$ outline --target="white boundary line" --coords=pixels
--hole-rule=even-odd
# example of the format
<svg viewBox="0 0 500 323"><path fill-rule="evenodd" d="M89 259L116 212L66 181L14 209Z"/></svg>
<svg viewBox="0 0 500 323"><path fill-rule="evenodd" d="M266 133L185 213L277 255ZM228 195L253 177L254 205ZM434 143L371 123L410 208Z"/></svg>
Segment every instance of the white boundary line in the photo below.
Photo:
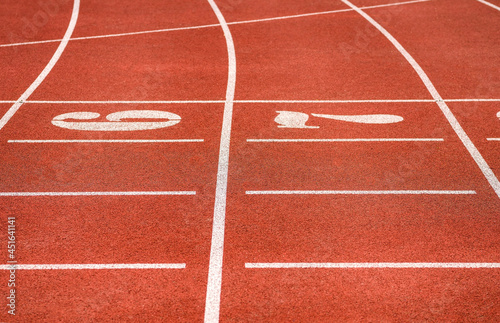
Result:
<svg viewBox="0 0 500 323"><path fill-rule="evenodd" d="M23 104L220 104L225 103L225 100L185 100L141 101L137 101L123 100L125 101L113 100L82 101L38 100L28 100L23 102ZM429 99L375 99L371 100L366 100L233 100L233 102L238 104L245 103L253 104L264 103L275 104L273 103L283 104L324 103L437 103L437 100ZM500 102L500 99L443 99L444 102ZM15 103L18 101L10 100L0 100L0 104L10 104Z"/></svg>
<svg viewBox="0 0 500 323"><path fill-rule="evenodd" d="M500 182L487 163L466 133L452 112L442 98L426 74L421 67L399 42L385 29L372 18L363 11L351 3L347 0L341 0L346 4L352 8L375 27L389 40L411 65L417 73L438 105L453 129L479 167L489 183L492 187L499 198L500 198Z"/></svg>
<svg viewBox="0 0 500 323"><path fill-rule="evenodd" d="M155 140L146 140L148 139L140 140L127 139L107 140L80 140L74 139L76 140L8 140L8 143L193 143L204 142L204 139L177 139Z"/></svg>
<svg viewBox="0 0 500 323"><path fill-rule="evenodd" d="M445 140L441 138L338 138L336 139L247 139L247 142L263 142L268 143L291 142L442 142Z"/></svg>
<svg viewBox="0 0 500 323"><path fill-rule="evenodd" d="M500 138L487 138L488 141L500 141Z"/></svg>
<svg viewBox="0 0 500 323"><path fill-rule="evenodd" d="M500 11L500 7L486 1L482 0L477 0L477 1L482 3L486 5L499 11Z"/></svg>
<svg viewBox="0 0 500 323"><path fill-rule="evenodd" d="M182 27L163 29L143 31L136 32L122 33L103 35L70 38L71 41L78 40L83 40L107 38L116 37L138 35L157 33L188 30L209 28L222 26L219 24L209 24L207 25L203 25L186 27ZM319 12L302 14L267 18L230 22L226 25L233 25L254 23L279 20L306 17L329 14L353 11L352 9L341 9L337 10ZM403 2L361 7L364 9L369 9L386 7L410 4L431 1L429 0L415 0ZM58 40L48 40L27 42L6 44L0 44L0 47L8 47L28 45L51 43L61 41L60 39Z"/></svg>
<svg viewBox="0 0 500 323"><path fill-rule="evenodd" d="M0 192L0 197L26 197L49 196L152 196L175 195L196 195L196 191L125 191L123 192Z"/></svg>
<svg viewBox="0 0 500 323"><path fill-rule="evenodd" d="M37 78L0 120L0 131L19 109L22 105L45 79L57 62L61 56L64 51L73 32L77 21L79 12L80 0L74 0L73 9L71 19L65 34L62 40L53 56L41 73Z"/></svg>
<svg viewBox="0 0 500 323"><path fill-rule="evenodd" d="M246 195L472 195L477 193L472 190L465 190L461 191L453 190L382 190L263 190L261 191L246 191Z"/></svg>
<svg viewBox="0 0 500 323"><path fill-rule="evenodd" d="M92 270L115 269L186 269L186 263L158 264L137 264L20 264L4 265L0 265L0 270L13 270L11 269L20 270Z"/></svg>
<svg viewBox="0 0 500 323"><path fill-rule="evenodd" d="M230 30L223 15L213 0L207 0L218 19L223 31L226 42L228 57L228 78L221 134L216 188L212 234L209 266L206 299L204 322L209 323L214 323L219 322L223 258L226 206L228 177L229 156L231 129L232 123L233 107L236 79L236 57L234 44Z"/></svg>
<svg viewBox="0 0 500 323"><path fill-rule="evenodd" d="M492 269L496 269L500 268L500 263L412 263L406 262L408 263L245 263L245 268L252 269L289 269L296 268L300 269L313 268L346 269L387 269L395 268L393 269L424 269L428 268L445 269L478 269L483 268Z"/></svg>

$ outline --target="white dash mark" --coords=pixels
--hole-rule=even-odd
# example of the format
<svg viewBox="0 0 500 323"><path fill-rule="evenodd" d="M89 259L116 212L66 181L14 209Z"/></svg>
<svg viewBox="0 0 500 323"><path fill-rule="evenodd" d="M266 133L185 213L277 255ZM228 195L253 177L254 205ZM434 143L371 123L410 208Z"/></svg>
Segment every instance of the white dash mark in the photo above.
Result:
<svg viewBox="0 0 500 323"><path fill-rule="evenodd" d="M312 116L329 119L348 122L368 124L384 124L397 123L403 121L403 117L395 115L384 114L362 115L340 115L318 114L312 113Z"/></svg>
<svg viewBox="0 0 500 323"><path fill-rule="evenodd" d="M204 139L153 139L150 140L146 139L119 139L111 140L113 139L107 140L104 139L100 140L80 140L77 139L73 140L8 140L8 143L195 143L204 142Z"/></svg>
<svg viewBox="0 0 500 323"><path fill-rule="evenodd" d="M309 115L305 113L289 111L276 111L279 115L273 120L280 125L277 126L280 128L293 128L304 129L309 128L311 129L320 127L316 126L306 126L306 122L309 120Z"/></svg>
<svg viewBox="0 0 500 323"><path fill-rule="evenodd" d="M463 269L479 269L483 268L488 269L496 269L500 268L500 263L412 263L408 262L404 263L384 263L379 263L246 263L244 268L253 269L307 269L314 268L337 269L415 269Z"/></svg>
<svg viewBox="0 0 500 323"><path fill-rule="evenodd" d="M246 194L251 195L472 195L477 193L472 190L263 190L261 191L246 191Z"/></svg>
<svg viewBox="0 0 500 323"><path fill-rule="evenodd" d="M166 263L150 264L146 263L144 264L138 263L136 264L28 264L6 265L0 265L0 270L9 270L14 268L17 270L100 270L109 269L113 270L120 269L186 269L186 263L174 263L170 264Z"/></svg>
<svg viewBox="0 0 500 323"><path fill-rule="evenodd" d="M269 143L276 142L274 143L287 142L294 142L298 143L303 142L442 142L445 140L442 138L334 138L330 139L247 139L247 142L260 142Z"/></svg>
<svg viewBox="0 0 500 323"><path fill-rule="evenodd" d="M174 195L196 195L196 191L136 191L114 192L110 191L108 192L0 192L0 197L26 197L49 196L151 196Z"/></svg>

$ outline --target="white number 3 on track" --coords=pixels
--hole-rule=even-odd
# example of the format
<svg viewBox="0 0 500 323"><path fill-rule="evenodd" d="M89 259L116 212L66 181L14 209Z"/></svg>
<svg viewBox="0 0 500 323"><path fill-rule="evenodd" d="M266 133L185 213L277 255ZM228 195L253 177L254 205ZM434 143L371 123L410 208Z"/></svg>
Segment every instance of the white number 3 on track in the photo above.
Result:
<svg viewBox="0 0 500 323"><path fill-rule="evenodd" d="M122 111L109 114L105 117L108 121L95 122L67 121L68 120L92 120L100 117L100 113L90 112L75 112L58 115L52 119L52 124L59 127L73 130L92 131L133 131L159 129L176 125L181 121L181 117L173 113L163 111L147 110L131 110L129 111ZM154 121L137 121L137 119L158 119ZM135 119L132 121L125 121L122 119Z"/></svg>

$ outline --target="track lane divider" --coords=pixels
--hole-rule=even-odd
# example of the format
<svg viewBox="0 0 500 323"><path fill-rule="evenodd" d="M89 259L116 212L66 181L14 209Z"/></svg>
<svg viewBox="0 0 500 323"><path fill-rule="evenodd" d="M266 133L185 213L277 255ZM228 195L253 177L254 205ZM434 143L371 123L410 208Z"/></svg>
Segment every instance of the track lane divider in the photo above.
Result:
<svg viewBox="0 0 500 323"><path fill-rule="evenodd" d="M45 79L60 58L66 47L72 35L76 25L78 19L80 3L80 0L74 0L74 1L71 19L65 34L61 42L53 56L49 62L38 77L5 114L0 120L0 131L20 108L23 104L31 95Z"/></svg>
<svg viewBox="0 0 500 323"><path fill-rule="evenodd" d="M204 322L209 323L219 322L221 295L222 275L224 240L228 176L230 141L232 122L234 97L236 80L236 57L234 44L231 32L223 15L214 0L207 0L218 19L223 31L226 42L228 57L228 77L222 127L221 133L219 155L213 223L207 287Z"/></svg>
<svg viewBox="0 0 500 323"><path fill-rule="evenodd" d="M454 115L440 95L427 75L422 68L408 52L390 33L377 22L362 10L347 0L342 0L342 2L349 6L364 18L382 33L396 48L410 64L420 77L427 89L434 99L451 126L470 154L497 195L500 199L500 182L488 164L462 127Z"/></svg>

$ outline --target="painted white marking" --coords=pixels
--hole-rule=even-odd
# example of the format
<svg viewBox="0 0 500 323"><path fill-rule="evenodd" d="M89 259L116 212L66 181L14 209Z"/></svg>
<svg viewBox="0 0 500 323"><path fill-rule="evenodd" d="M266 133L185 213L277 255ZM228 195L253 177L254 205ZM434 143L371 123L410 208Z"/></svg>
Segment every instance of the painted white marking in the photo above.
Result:
<svg viewBox="0 0 500 323"><path fill-rule="evenodd" d="M276 143L283 142L442 142L445 140L441 138L335 138L333 139L247 139L247 142L278 142Z"/></svg>
<svg viewBox="0 0 500 323"><path fill-rule="evenodd" d="M336 120L356 123L373 124L384 124L397 123L403 121L403 117L395 115L384 114L362 115L338 115L318 114L312 113L312 116L323 118Z"/></svg>
<svg viewBox="0 0 500 323"><path fill-rule="evenodd" d="M347 0L341 0L353 9L381 32L396 48L406 59L417 73L438 105L453 129L468 151L471 156L474 160L497 195L500 199L500 182L493 172L488 164L462 127L452 112L442 98L427 75L415 60L406 50L391 34L372 18L370 16Z"/></svg>
<svg viewBox="0 0 500 323"><path fill-rule="evenodd" d="M39 76L36 79L7 112L5 114L0 120L0 131L20 108L23 104L44 80L58 61L64 51L73 32L77 21L79 12L80 0L74 0L74 2L71 19L65 34L55 53L54 54Z"/></svg>
<svg viewBox="0 0 500 323"><path fill-rule="evenodd" d="M208 25L203 25L162 29L125 33L80 37L71 38L70 41L79 40L83 40L107 38L116 37L149 34L167 32L188 30L209 28L221 26L218 24L206 24ZM339 10L327 11L303 14L267 18L250 20L231 22L227 23L227 25L233 25L253 23L297 18L321 15L354 11L351 9L341 9ZM59 38L54 40L50 40L26 42L5 44L0 44L0 47L8 47L30 45L50 43L62 41ZM413 0L415 1L410 1L395 3L377 5L362 7L364 9L369 9L394 6L425 2L431 0Z"/></svg>
<svg viewBox="0 0 500 323"><path fill-rule="evenodd" d="M499 11L500 11L500 7L493 4L489 2L482 0L476 0L486 5Z"/></svg>
<svg viewBox="0 0 500 323"><path fill-rule="evenodd" d="M487 138L488 141L500 141L500 138Z"/></svg>
<svg viewBox="0 0 500 323"><path fill-rule="evenodd" d="M206 299L204 321L206 323L215 323L219 321L222 274L226 210L229 158L230 141L234 98L236 78L236 57L234 44L230 30L223 15L213 0L207 0L215 14L222 28L226 42L228 55L228 77L221 135L215 199L214 212L209 265Z"/></svg>
<svg viewBox="0 0 500 323"><path fill-rule="evenodd" d="M399 190L358 190L309 190L265 190L261 191L246 191L246 194L251 195L473 195L477 193L472 190Z"/></svg>
<svg viewBox="0 0 500 323"><path fill-rule="evenodd" d="M306 103L383 103L436 103L438 100L428 99L393 99L395 100L386 99L384 100L234 100L233 103L247 103L251 104L268 103L272 104L275 103L299 104ZM116 101L112 100L108 101L53 101L29 100L24 102L24 104L214 104L225 103L225 100L177 100L155 101ZM500 102L500 99L444 99L445 102ZM0 104L9 104L18 102L14 100L0 100Z"/></svg>
<svg viewBox="0 0 500 323"><path fill-rule="evenodd" d="M27 264L5 265L0 265L0 270L9 270L13 268L17 270L95 270L114 269L112 270L121 269L186 269L186 263L159 264L143 264L137 263L139 264Z"/></svg>
<svg viewBox="0 0 500 323"><path fill-rule="evenodd" d="M496 116L500 119L500 112L498 112Z"/></svg>
<svg viewBox="0 0 500 323"><path fill-rule="evenodd" d="M159 139L158 140L154 139L148 140L150 139L142 139L144 140L139 139L135 140L136 139L124 139L102 140L82 140L76 139L74 140L8 140L8 143L187 143L204 142L204 139L167 139L163 140Z"/></svg>
<svg viewBox="0 0 500 323"><path fill-rule="evenodd" d="M246 263L244 268L261 269L289 269L296 268L300 269L315 268L347 269L356 269L360 268L371 269L371 268L376 269L392 268L396 269L400 268L405 269L424 269L428 268L445 269L474 269L485 268L489 269L500 268L500 263Z"/></svg>
<svg viewBox="0 0 500 323"><path fill-rule="evenodd" d="M123 192L0 192L0 196L5 197L26 197L49 196L152 196L175 195L196 195L196 191L127 191Z"/></svg>
<svg viewBox="0 0 500 323"><path fill-rule="evenodd" d="M92 112L77 112L67 113L54 117L52 124L59 127L73 130L92 131L133 131L159 129L172 126L177 124L181 121L181 117L172 113L163 111L147 110L132 110L128 111L122 111L109 114L105 118L111 122L68 122L67 119L88 120L99 118L100 114ZM123 119L164 119L169 121L143 122L126 122L121 120Z"/></svg>
<svg viewBox="0 0 500 323"><path fill-rule="evenodd" d="M309 120L309 115L305 113L288 111L276 111L279 115L273 120L280 125L277 126L280 128L284 128L315 129L320 128L317 126L306 126L305 123Z"/></svg>

